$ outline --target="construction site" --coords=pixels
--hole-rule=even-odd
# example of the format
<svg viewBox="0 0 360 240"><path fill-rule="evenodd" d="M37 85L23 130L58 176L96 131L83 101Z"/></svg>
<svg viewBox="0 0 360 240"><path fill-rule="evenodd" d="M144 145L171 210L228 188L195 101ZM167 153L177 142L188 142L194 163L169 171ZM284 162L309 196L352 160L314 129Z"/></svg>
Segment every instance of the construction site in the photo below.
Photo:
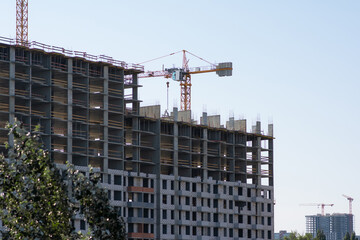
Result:
<svg viewBox="0 0 360 240"><path fill-rule="evenodd" d="M331 203L317 203L301 204L301 206L312 206L321 207L321 214L311 215L306 215L306 232L311 234L315 238L318 232L322 230L327 240L343 240L346 234L350 234L354 233L354 217L352 209L352 203L354 199L351 197L343 194L342 196L348 200L349 204L349 213L335 213L331 214L327 213L325 215L325 207L332 207L335 205Z"/></svg>
<svg viewBox="0 0 360 240"><path fill-rule="evenodd" d="M12 140L4 126L8 122L13 123L16 117L30 131L40 123L43 145L50 151L52 160L61 167L68 161L86 173L90 164L101 172L103 187L107 189L110 201L125 221L128 239L274 239L274 146L273 125L269 124L264 131L259 120L248 130L246 119L229 118L223 126L219 115L210 116L204 111L200 119L192 119L190 104L191 73L217 72L219 76L230 76L232 69L231 63L215 65L207 69L196 69L192 71L185 63L182 69L168 69L159 75L178 78L182 90L181 109L174 108L162 116L159 105L142 107L138 94L140 76L154 77L138 64L131 64L102 55L98 56L78 51L73 51L28 40L27 36L14 39L0 37L0 132L1 152L6 153L4 142ZM86 232L88 227L85 221L79 215L74 223L76 229Z"/></svg>

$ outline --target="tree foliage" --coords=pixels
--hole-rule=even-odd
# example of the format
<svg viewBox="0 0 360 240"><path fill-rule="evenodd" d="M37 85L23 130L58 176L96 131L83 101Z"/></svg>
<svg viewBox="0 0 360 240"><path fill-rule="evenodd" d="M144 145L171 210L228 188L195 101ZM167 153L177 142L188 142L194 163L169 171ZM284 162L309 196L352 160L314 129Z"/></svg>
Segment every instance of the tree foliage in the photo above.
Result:
<svg viewBox="0 0 360 240"><path fill-rule="evenodd" d="M117 212L110 205L107 195L100 186L100 178L99 174L95 174L90 168L90 178L86 177L72 166L68 167L68 176L70 176L73 183L73 192L75 197L80 203L81 212L84 216L92 230L90 236L95 239L109 240L116 239L125 239L126 234L123 221L119 219Z"/></svg>
<svg viewBox="0 0 360 240"><path fill-rule="evenodd" d="M343 240L350 240L350 236L349 232L347 232L344 237Z"/></svg>
<svg viewBox="0 0 360 240"><path fill-rule="evenodd" d="M8 157L0 156L0 216L5 227L3 238L14 239L124 239L126 235L124 225L114 209L110 205L106 194L99 184L99 176L93 173L89 179L70 165L66 174L67 182L62 178L59 171L49 157L49 153L43 149L40 140L39 134L32 134L24 130L20 122L16 121L13 125L8 124L6 127L14 138L13 143L5 145L8 150ZM79 210L79 206L81 212L89 224L91 232L85 237L74 232L71 221ZM65 183L71 183L69 188Z"/></svg>
<svg viewBox="0 0 360 240"><path fill-rule="evenodd" d="M352 232L350 239L351 240L358 240L358 238L356 238L356 236L355 232Z"/></svg>
<svg viewBox="0 0 360 240"><path fill-rule="evenodd" d="M312 234L308 233L307 233L304 235L302 235L296 232L291 232L289 235L289 236L284 237L284 240L313 240L313 238Z"/></svg>
<svg viewBox="0 0 360 240"><path fill-rule="evenodd" d="M69 235L73 230L69 220L73 214L69 206L69 199L62 180L54 165L50 160L46 151L41 148L38 135L28 133L21 127L19 121L12 125L7 125L10 134L14 136L13 146L10 149L7 143L8 153L8 158L0 156L0 191L2 194L0 197L0 214L3 224L7 228L9 236L13 239L42 239L45 237L59 239Z"/></svg>
<svg viewBox="0 0 360 240"><path fill-rule="evenodd" d="M355 232L352 232L351 236L349 232L347 232L343 239L344 240L358 240L358 238L356 238L356 236Z"/></svg>
<svg viewBox="0 0 360 240"><path fill-rule="evenodd" d="M326 237L323 231L319 230L318 230L315 240L326 240Z"/></svg>

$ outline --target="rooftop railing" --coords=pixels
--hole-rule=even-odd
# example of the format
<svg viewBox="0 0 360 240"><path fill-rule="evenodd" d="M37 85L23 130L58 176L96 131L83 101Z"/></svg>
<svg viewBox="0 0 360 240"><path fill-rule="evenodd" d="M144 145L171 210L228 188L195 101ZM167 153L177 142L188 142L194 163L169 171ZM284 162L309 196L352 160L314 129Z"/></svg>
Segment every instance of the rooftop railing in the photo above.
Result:
<svg viewBox="0 0 360 240"><path fill-rule="evenodd" d="M123 61L117 60L105 55L100 55L98 56L79 51L68 50L64 48L49 45L45 44L35 41L30 41L23 44L26 48L32 49L39 50L50 53L59 53L69 57L74 57L83 58L89 61L109 63L115 66L121 67L125 69L132 70L144 71L144 66L138 64L128 63ZM16 39L8 38L0 36L0 43L8 45L17 46Z"/></svg>

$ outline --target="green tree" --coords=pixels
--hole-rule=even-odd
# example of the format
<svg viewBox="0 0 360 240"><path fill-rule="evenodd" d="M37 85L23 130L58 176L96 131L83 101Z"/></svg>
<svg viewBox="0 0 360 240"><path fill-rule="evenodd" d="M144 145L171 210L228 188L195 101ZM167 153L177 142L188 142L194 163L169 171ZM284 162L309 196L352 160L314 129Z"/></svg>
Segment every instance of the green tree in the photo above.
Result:
<svg viewBox="0 0 360 240"><path fill-rule="evenodd" d="M356 238L356 235L354 231L351 235L350 240L358 240L358 238Z"/></svg>
<svg viewBox="0 0 360 240"><path fill-rule="evenodd" d="M343 240L350 240L350 236L349 232L347 232L344 237Z"/></svg>
<svg viewBox="0 0 360 240"><path fill-rule="evenodd" d="M313 239L313 235L310 233L306 233L305 235L301 236L300 235L298 239L301 240L312 240Z"/></svg>
<svg viewBox="0 0 360 240"><path fill-rule="evenodd" d="M319 230L318 229L317 234L315 240L326 240L326 237L323 231Z"/></svg>
<svg viewBox="0 0 360 240"><path fill-rule="evenodd" d="M54 165L50 160L46 151L42 149L39 139L39 135L27 133L18 121L13 125L9 125L5 126L14 137L13 143L11 148L6 142L6 147L8 150L8 159L1 155L0 160L0 200L0 216L8 232L8 236L12 239L62 239L70 235L73 229L70 223L70 219L73 214L71 207L69 210L69 199L62 180Z"/></svg>
<svg viewBox="0 0 360 240"><path fill-rule="evenodd" d="M126 239L126 233L123 221L119 218L117 213L110 204L106 193L100 185L100 175L92 172L94 171L90 167L90 177L88 178L81 173L72 166L68 166L68 176L70 176L73 186L73 192L76 199L80 202L81 210L91 229L90 236L95 239L109 240L116 239L123 240L121 239Z"/></svg>
<svg viewBox="0 0 360 240"><path fill-rule="evenodd" d="M297 240L298 239L297 235L298 237L298 233L296 232L291 232L288 237L287 235L284 239L287 240Z"/></svg>
<svg viewBox="0 0 360 240"><path fill-rule="evenodd" d="M302 235L300 234L295 231L296 232L291 232L289 235L289 236L284 237L284 240L312 240L313 238L312 234L308 233L304 235Z"/></svg>
<svg viewBox="0 0 360 240"><path fill-rule="evenodd" d="M0 193L0 216L6 229L3 233L4 238L19 239L126 239L126 235L123 221L119 218L117 213L110 205L106 194L99 184L99 175L93 174L88 178L78 171L74 170L73 166L69 165L65 179L59 174L59 170L50 159L47 151L43 149L40 140L39 134L26 132L20 122L16 121L13 125L8 124L6 127L15 139L10 146L7 142L8 157L0 156ZM75 233L70 221L79 210L90 225L90 233L86 236ZM72 183L68 187L65 183ZM74 196L70 200L69 196Z"/></svg>

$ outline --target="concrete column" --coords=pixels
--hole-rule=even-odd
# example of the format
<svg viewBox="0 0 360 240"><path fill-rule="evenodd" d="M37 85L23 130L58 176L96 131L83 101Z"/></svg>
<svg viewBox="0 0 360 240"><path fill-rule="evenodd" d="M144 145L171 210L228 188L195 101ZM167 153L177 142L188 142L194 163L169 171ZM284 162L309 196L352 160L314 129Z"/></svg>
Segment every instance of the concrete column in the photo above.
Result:
<svg viewBox="0 0 360 240"><path fill-rule="evenodd" d="M132 78L133 80L132 84L135 86L132 88L133 93L132 94L132 99L134 100L132 104L133 105L132 108L133 112L137 115L139 115L139 102L137 101L138 99L138 78L137 74L133 74Z"/></svg>
<svg viewBox="0 0 360 240"><path fill-rule="evenodd" d="M240 120L240 131L245 132L247 131L247 126L246 119L242 119L244 120Z"/></svg>
<svg viewBox="0 0 360 240"><path fill-rule="evenodd" d="M73 134L72 136L73 130L72 119L73 111L72 113L73 93L73 61L70 57L68 60L68 64L67 85L67 134L67 162L72 163L72 144Z"/></svg>
<svg viewBox="0 0 360 240"><path fill-rule="evenodd" d="M235 124L234 117L230 117L229 120L229 128L230 130L234 130L235 129L235 125L234 122Z"/></svg>
<svg viewBox="0 0 360 240"><path fill-rule="evenodd" d="M207 148L208 133L207 128L204 128L203 131L203 143L202 141L203 147L203 154L204 152L203 159L203 179L207 180L208 178L208 169L207 171L208 165L208 146ZM205 112L203 112L202 120L202 124L207 126L208 124L207 113Z"/></svg>
<svg viewBox="0 0 360 240"><path fill-rule="evenodd" d="M10 47L10 55L9 74L9 123L13 124L14 123L15 113L15 51L14 47Z"/></svg>
<svg viewBox="0 0 360 240"><path fill-rule="evenodd" d="M109 70L108 66L104 66L103 69L104 79L103 86L104 90L103 105L104 103L103 109L104 107L103 116L103 125L104 125L103 130L104 146L103 144L104 151L103 168L103 172L106 173L108 172L108 160L109 162L108 155L108 107L108 98L109 74ZM108 174L103 174L106 175Z"/></svg>
<svg viewBox="0 0 360 240"><path fill-rule="evenodd" d="M29 83L28 87L29 91L29 103L28 101L29 107L29 128L31 132L32 130L32 116L31 118L32 112L32 67L29 67L28 66ZM29 65L31 66L32 64L32 52L29 51ZM47 148L50 149L51 149L51 143L49 142L47 143L45 142ZM46 133L48 129L44 129L44 130Z"/></svg>
<svg viewBox="0 0 360 240"><path fill-rule="evenodd" d="M154 158L155 168L156 179L155 180L155 205L155 227L154 225L155 233L155 239L160 240L161 232L161 200L162 202L161 193L161 180L160 176L161 172L161 166L160 161L161 155L160 150L160 146L161 138L160 140L161 132L161 123L160 119L156 119L155 136L155 143L154 143L156 151Z"/></svg>
<svg viewBox="0 0 360 240"><path fill-rule="evenodd" d="M274 168L273 164L274 158L274 154L273 139L269 139L268 141L269 157L269 186L274 186ZM271 194L272 200L274 199L274 195L272 190L272 196Z"/></svg>
<svg viewBox="0 0 360 240"><path fill-rule="evenodd" d="M175 209L175 221L179 220L180 213L179 212L179 203L178 198L180 197L179 194L179 182L178 163L178 123L177 125L178 117L178 110L177 108L173 108L174 122L174 127L173 150L174 150L173 154L174 174L174 186L175 194L174 198L175 202L174 201ZM179 234L178 224L174 223L175 232L175 236L178 236Z"/></svg>
<svg viewBox="0 0 360 240"><path fill-rule="evenodd" d="M132 141L133 145L138 146L139 146L140 142L139 131L139 121L138 117L134 116L133 115L132 122ZM133 171L139 173L139 163L138 163L140 159L140 151L139 147L134 147L133 150L133 164L132 162Z"/></svg>
<svg viewBox="0 0 360 240"><path fill-rule="evenodd" d="M9 74L9 123L12 124L14 123L15 113L15 49L14 47L10 47L10 55ZM14 138L12 134L10 135L9 136L9 144L12 148L13 144Z"/></svg>
<svg viewBox="0 0 360 240"><path fill-rule="evenodd" d="M273 133L273 124L268 124L268 136L274 136Z"/></svg>

